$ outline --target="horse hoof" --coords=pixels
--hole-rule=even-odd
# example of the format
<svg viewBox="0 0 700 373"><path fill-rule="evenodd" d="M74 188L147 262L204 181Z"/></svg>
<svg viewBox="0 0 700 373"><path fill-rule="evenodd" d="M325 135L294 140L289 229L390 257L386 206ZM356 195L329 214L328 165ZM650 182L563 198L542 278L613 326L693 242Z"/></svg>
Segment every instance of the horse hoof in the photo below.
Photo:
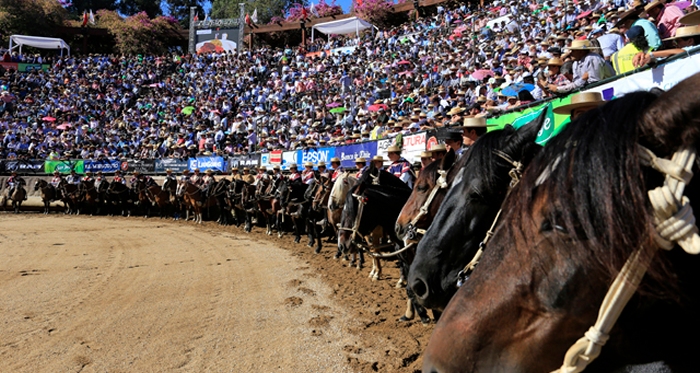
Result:
<svg viewBox="0 0 700 373"><path fill-rule="evenodd" d="M421 317L421 322L423 326L429 326L432 322L430 318L428 317Z"/></svg>
<svg viewBox="0 0 700 373"><path fill-rule="evenodd" d="M405 317L407 316L403 316L397 320L400 322L408 322L412 320L412 319Z"/></svg>
<svg viewBox="0 0 700 373"><path fill-rule="evenodd" d="M283 236L284 235L280 232L279 234L278 232L278 238L282 238Z"/></svg>
<svg viewBox="0 0 700 373"><path fill-rule="evenodd" d="M318 247L315 249L315 253L318 254L321 252L321 247Z"/></svg>
<svg viewBox="0 0 700 373"><path fill-rule="evenodd" d="M294 243L300 243L300 238L295 238L294 241Z"/></svg>

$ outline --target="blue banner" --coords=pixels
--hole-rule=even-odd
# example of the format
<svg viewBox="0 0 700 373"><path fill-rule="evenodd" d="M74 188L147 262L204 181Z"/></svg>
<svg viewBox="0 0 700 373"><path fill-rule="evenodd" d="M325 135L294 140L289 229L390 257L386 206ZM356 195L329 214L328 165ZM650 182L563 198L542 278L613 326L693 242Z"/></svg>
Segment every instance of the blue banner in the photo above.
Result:
<svg viewBox="0 0 700 373"><path fill-rule="evenodd" d="M319 148L317 149L311 149L299 150L297 160L301 163L300 167L306 162L311 162L315 164L322 161L328 165L330 163L330 159L335 156L335 148Z"/></svg>
<svg viewBox="0 0 700 373"><path fill-rule="evenodd" d="M220 171L226 171L226 167L227 163L225 162L223 157L215 156L213 157L206 157L190 158L188 164L190 171L194 171L195 169L199 168L202 173L209 169Z"/></svg>
<svg viewBox="0 0 700 373"><path fill-rule="evenodd" d="M338 157L341 161L341 165L346 168L355 167L355 158L364 157L368 161L377 154L377 144L376 140L371 142L366 142L342 146L335 149L335 157Z"/></svg>
<svg viewBox="0 0 700 373"><path fill-rule="evenodd" d="M87 171L96 172L101 171L105 173L112 173L120 169L121 162L118 160L112 160L106 159L104 160L84 160L84 169L87 173Z"/></svg>

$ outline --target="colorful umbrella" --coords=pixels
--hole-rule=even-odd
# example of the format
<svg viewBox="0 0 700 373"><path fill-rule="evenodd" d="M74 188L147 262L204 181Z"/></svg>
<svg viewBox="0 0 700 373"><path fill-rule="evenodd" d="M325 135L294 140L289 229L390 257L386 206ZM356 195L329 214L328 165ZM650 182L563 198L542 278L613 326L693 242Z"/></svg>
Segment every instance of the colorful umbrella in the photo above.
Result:
<svg viewBox="0 0 700 373"><path fill-rule="evenodd" d="M516 83L510 85L502 90L501 93L506 96L518 96L518 93L524 90L530 91L534 90L535 86L532 84L520 83Z"/></svg>
<svg viewBox="0 0 700 373"><path fill-rule="evenodd" d="M384 104L373 104L368 107L368 110L374 112L374 111L378 111L381 109L388 110L388 106Z"/></svg>
<svg viewBox="0 0 700 373"><path fill-rule="evenodd" d="M495 75L493 71L486 69L480 69L482 70L477 70L471 74L471 75L474 79L481 80L488 76L492 77Z"/></svg>
<svg viewBox="0 0 700 373"><path fill-rule="evenodd" d="M56 128L61 130L65 130L73 126L72 125L71 123L70 123L66 122L62 124L56 127Z"/></svg>
<svg viewBox="0 0 700 373"><path fill-rule="evenodd" d="M344 107L338 107L330 110L329 112L335 114L341 114L347 109Z"/></svg>
<svg viewBox="0 0 700 373"><path fill-rule="evenodd" d="M185 115L190 115L194 112L195 108L192 106L187 106L182 109L181 113Z"/></svg>
<svg viewBox="0 0 700 373"><path fill-rule="evenodd" d="M399 61L398 64L401 65L410 65L411 63L410 61L406 60L401 60L403 61Z"/></svg>
<svg viewBox="0 0 700 373"><path fill-rule="evenodd" d="M342 105L338 102L333 102L331 103L326 105L326 107L331 108L336 108L341 106Z"/></svg>
<svg viewBox="0 0 700 373"><path fill-rule="evenodd" d="M49 116L47 116L42 118L43 121L54 122L56 121L56 118Z"/></svg>
<svg viewBox="0 0 700 373"><path fill-rule="evenodd" d="M592 14L592 10L589 10L579 14L576 18L577 19L582 19Z"/></svg>

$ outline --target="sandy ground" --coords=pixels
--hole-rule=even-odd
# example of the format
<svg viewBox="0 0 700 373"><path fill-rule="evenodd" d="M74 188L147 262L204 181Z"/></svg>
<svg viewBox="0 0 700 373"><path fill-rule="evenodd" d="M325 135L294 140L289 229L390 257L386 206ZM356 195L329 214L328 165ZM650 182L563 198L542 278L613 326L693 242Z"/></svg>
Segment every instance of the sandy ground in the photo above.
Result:
<svg viewBox="0 0 700 373"><path fill-rule="evenodd" d="M331 258L335 250L327 244L321 256L285 237L280 239L208 223L203 226L155 219L0 214L0 372L324 372L414 372L420 365L419 357L432 329L416 323L397 323L406 301L404 291L393 288L399 271L389 262L385 279L374 283L367 279L368 268L359 272Z"/></svg>

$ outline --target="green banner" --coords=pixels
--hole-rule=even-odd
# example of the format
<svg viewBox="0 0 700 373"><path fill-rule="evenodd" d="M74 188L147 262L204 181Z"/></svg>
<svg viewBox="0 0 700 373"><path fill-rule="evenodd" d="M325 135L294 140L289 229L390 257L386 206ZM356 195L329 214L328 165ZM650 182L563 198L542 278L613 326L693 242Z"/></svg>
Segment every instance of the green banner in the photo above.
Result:
<svg viewBox="0 0 700 373"><path fill-rule="evenodd" d="M493 118L486 119L489 125L496 125L489 128L490 130L503 128L505 125L510 124L517 128L528 123L535 118L544 110L549 110L548 119L538 135L536 142L543 146L552 138L558 134L565 125L570 122L570 115L553 114L553 109L560 106L566 105L570 103L570 95L562 98L553 100L547 103L528 108L522 111L510 113Z"/></svg>
<svg viewBox="0 0 700 373"><path fill-rule="evenodd" d="M76 172L80 174L84 173L84 160L66 160L64 161L45 161L44 168L45 173L51 174L56 170L63 174L68 174L71 170L75 170Z"/></svg>

